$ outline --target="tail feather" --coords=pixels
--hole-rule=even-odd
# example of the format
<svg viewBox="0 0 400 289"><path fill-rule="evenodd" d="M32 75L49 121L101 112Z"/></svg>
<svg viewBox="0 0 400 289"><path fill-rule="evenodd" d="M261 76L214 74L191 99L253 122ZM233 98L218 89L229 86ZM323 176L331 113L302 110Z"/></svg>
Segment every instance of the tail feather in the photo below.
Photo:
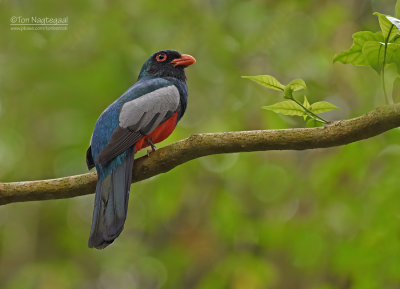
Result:
<svg viewBox="0 0 400 289"><path fill-rule="evenodd" d="M113 242L119 235L123 229L127 213L129 193L132 177L132 171L134 159L134 147L130 148L126 156L118 167L112 171L112 173L101 180L99 179L97 184L91 231L88 244L90 248L95 248L100 249L104 248Z"/></svg>

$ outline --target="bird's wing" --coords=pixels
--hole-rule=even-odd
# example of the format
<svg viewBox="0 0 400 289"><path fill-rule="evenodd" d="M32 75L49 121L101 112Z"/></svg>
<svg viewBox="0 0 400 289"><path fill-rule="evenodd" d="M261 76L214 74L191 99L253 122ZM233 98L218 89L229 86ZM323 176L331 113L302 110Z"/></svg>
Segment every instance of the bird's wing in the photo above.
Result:
<svg viewBox="0 0 400 289"><path fill-rule="evenodd" d="M95 167L95 164L93 159L91 146L91 144L87 150L86 155L86 163L89 170L90 170Z"/></svg>
<svg viewBox="0 0 400 289"><path fill-rule="evenodd" d="M125 102L122 107L119 116L119 124L112 134L109 142L99 154L97 158L98 163L104 165L135 144L139 139L148 134L174 114L178 109L180 101L180 95L176 86L172 84L154 90L132 100Z"/></svg>

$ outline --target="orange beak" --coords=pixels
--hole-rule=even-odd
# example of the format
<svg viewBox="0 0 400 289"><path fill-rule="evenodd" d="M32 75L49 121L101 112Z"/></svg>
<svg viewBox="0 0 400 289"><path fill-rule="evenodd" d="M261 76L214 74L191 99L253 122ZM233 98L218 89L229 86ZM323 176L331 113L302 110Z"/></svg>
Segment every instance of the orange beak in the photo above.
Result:
<svg viewBox="0 0 400 289"><path fill-rule="evenodd" d="M170 62L170 63L174 64L175 67L178 66L188 67L196 62L195 58L190 55L186 54L182 54L180 58L175 59Z"/></svg>

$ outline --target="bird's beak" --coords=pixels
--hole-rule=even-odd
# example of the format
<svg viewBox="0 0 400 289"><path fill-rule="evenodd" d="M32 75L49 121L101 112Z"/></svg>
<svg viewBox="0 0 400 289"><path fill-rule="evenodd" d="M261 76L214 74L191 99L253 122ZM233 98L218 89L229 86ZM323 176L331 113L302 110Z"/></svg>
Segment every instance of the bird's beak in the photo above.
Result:
<svg viewBox="0 0 400 289"><path fill-rule="evenodd" d="M186 54L182 54L180 58L177 58L171 61L170 63L174 64L175 67L178 66L188 67L196 62L195 58L190 55Z"/></svg>

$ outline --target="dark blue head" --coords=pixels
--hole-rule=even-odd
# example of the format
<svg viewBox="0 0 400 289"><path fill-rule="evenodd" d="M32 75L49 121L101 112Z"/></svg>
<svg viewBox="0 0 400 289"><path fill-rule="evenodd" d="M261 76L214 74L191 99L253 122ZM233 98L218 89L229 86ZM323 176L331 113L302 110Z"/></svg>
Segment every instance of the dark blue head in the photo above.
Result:
<svg viewBox="0 0 400 289"><path fill-rule="evenodd" d="M149 57L142 67L141 71L138 78L139 80L143 77L173 77L183 81L187 80L186 79L184 69L197 61L191 56L186 54L181 54L174 50L167 49L155 53Z"/></svg>

